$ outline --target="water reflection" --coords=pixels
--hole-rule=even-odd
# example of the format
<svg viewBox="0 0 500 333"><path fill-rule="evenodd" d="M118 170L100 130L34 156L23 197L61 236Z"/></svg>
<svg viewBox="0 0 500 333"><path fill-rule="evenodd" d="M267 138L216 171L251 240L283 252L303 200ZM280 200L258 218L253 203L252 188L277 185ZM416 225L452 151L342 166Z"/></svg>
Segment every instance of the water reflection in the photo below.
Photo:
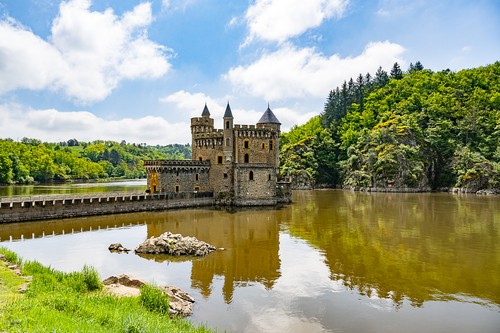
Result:
<svg viewBox="0 0 500 333"><path fill-rule="evenodd" d="M230 213L213 210L191 210L189 211L173 211L166 214L162 220L148 224L148 237L157 236L167 231L192 236L226 250L214 253L203 260L194 260L191 275L192 286L200 290L202 295L206 297L210 296L212 282L216 276L224 276L224 282L223 291L225 303L231 303L235 286L243 286L250 282L258 282L271 289L280 275L279 244L279 221L286 220L286 213L290 210L247 210Z"/></svg>
<svg viewBox="0 0 500 333"><path fill-rule="evenodd" d="M401 306L405 297L411 300L411 305L419 307L426 301L448 299L463 300L462 295L483 299L500 305L500 198L472 196L463 197L446 194L402 194L356 193L345 191L310 191L296 193L290 226L291 234L307 240L324 252L333 280L339 280L349 288L356 288L363 295L391 299L397 307Z"/></svg>
<svg viewBox="0 0 500 333"><path fill-rule="evenodd" d="M436 331L445 332L468 331L497 332L500 325L500 198L443 194L394 194L358 193L343 191L303 191L294 193L294 203L281 209L246 210L233 212L203 209L127 214L41 222L0 225L0 238L4 240L25 238L23 242L2 242L28 260L36 259L57 269L76 270L87 264L95 266L104 278L112 274L129 273L145 280L165 284L174 284L191 293L197 300L192 320L223 330L239 332L415 332ZM159 235L167 231L193 236L224 249L202 258L175 259L167 256L139 256L135 254L112 254L106 249L110 243L119 242L132 249L147 238ZM44 233L64 236L37 238Z"/></svg>

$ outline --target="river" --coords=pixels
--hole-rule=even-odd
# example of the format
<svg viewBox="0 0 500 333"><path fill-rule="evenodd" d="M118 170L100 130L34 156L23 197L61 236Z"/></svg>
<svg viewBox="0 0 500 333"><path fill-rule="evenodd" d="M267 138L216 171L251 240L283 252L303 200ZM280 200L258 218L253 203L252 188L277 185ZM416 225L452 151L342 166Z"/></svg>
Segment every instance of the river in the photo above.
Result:
<svg viewBox="0 0 500 333"><path fill-rule="evenodd" d="M151 282L176 285L190 293L196 300L192 321L223 331L236 332L483 332L499 333L500 325L500 196L455 195L446 193L403 194L399 193L360 193L336 190L294 191L292 204L279 209L247 209L232 211L209 209L198 209L129 214L40 222L0 225L1 245L18 253L26 260L35 260L63 271L80 270L85 263L94 266L103 278L116 274L127 273ZM148 237L157 236L167 231L193 236L224 249L202 258L179 258L109 253L108 244L119 242L132 249Z"/></svg>

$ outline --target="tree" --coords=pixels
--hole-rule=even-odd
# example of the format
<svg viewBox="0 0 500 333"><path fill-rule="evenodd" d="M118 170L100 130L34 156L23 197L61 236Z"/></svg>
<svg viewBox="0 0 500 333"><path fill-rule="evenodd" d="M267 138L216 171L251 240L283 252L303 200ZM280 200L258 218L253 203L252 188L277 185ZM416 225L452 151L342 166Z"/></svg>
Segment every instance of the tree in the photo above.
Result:
<svg viewBox="0 0 500 333"><path fill-rule="evenodd" d="M389 81L389 77L386 71L383 70L382 67L379 67L375 74L374 82L375 88L380 88L385 86Z"/></svg>
<svg viewBox="0 0 500 333"><path fill-rule="evenodd" d="M403 77L403 73L398 63L396 62L395 62L390 72L390 78L398 80L402 78Z"/></svg>

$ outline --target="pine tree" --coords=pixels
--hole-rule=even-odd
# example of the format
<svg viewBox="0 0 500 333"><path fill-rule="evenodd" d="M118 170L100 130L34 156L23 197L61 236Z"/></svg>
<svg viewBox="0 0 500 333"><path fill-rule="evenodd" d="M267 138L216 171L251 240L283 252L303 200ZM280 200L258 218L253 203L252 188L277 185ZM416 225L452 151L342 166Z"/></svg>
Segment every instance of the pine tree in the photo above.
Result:
<svg viewBox="0 0 500 333"><path fill-rule="evenodd" d="M389 77L386 71L383 70L380 66L375 74L374 83L375 88L377 88L385 86L389 81Z"/></svg>
<svg viewBox="0 0 500 333"><path fill-rule="evenodd" d="M403 73L398 63L396 62L395 62L391 70L390 75L391 78L394 79L398 80L402 78L403 77Z"/></svg>

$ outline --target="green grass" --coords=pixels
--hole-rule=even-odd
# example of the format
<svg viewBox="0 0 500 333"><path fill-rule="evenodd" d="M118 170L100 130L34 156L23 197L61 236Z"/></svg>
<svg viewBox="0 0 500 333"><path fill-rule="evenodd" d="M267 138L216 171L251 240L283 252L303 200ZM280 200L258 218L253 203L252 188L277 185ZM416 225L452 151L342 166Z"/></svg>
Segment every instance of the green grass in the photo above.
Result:
<svg viewBox="0 0 500 333"><path fill-rule="evenodd" d="M25 294L21 296L11 297L7 294L0 294L0 301L3 306L0 316L0 332L125 332L211 332L202 326L196 327L187 320L180 318L170 319L168 315L168 300L159 287L149 286L141 288L141 297L121 297L111 296L103 292L101 282L95 269L85 266L81 272L63 273L44 266L37 262L24 262L23 267L23 274L32 276L33 280ZM7 267L0 267L0 273L9 273L16 279L24 282L23 278L16 276ZM15 294L17 283L11 283L10 293ZM0 285L5 286L7 281L2 278ZM5 253L5 249L0 249L0 253Z"/></svg>

